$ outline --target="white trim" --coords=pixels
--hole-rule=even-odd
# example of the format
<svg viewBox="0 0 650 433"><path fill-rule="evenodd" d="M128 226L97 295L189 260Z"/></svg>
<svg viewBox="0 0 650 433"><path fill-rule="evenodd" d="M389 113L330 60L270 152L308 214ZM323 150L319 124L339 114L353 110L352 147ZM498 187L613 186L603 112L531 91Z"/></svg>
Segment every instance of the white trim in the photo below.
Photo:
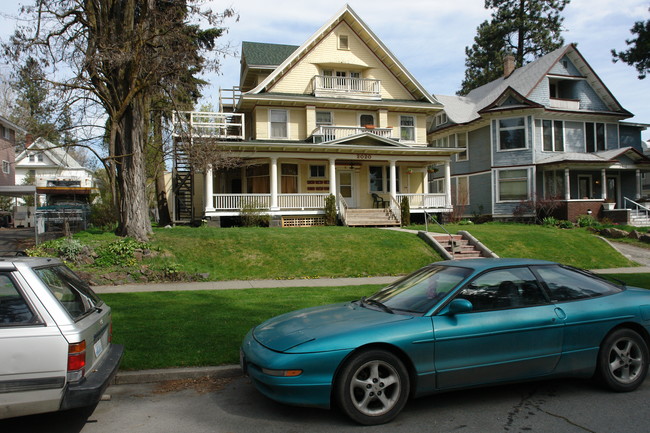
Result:
<svg viewBox="0 0 650 433"><path fill-rule="evenodd" d="M399 114L399 136L400 142L405 143L418 143L417 130L417 116L413 115L405 114ZM408 128L412 128L413 132L413 140L402 140L402 127ZM402 126L402 118L409 117L413 119L413 126Z"/></svg>
<svg viewBox="0 0 650 433"><path fill-rule="evenodd" d="M494 199L494 203L518 203L522 200L529 200L531 197L531 189L532 185L531 170L532 169L528 166L524 167L506 168L496 168L493 170L494 174L495 195ZM527 190L526 194L527 194L526 198L521 199L505 200L500 200L500 173L504 171L513 171L516 170L526 170L526 180L527 184L526 188Z"/></svg>
<svg viewBox="0 0 650 433"><path fill-rule="evenodd" d="M373 126L378 127L377 122L378 124L378 117L376 113L372 112L358 112L357 115L357 123L360 127L364 127L366 126L361 124L361 116L365 115L369 115L373 117Z"/></svg>
<svg viewBox="0 0 650 433"><path fill-rule="evenodd" d="M5 174L11 174L11 164L10 162L6 160L2 160L2 172ZM6 166L6 170L5 168Z"/></svg>
<svg viewBox="0 0 650 433"><path fill-rule="evenodd" d="M274 108L270 107L272 108L268 108L268 135L269 139L274 140L289 140L291 135L290 130L290 114L288 109L280 108ZM273 137L272 130L272 124L271 113L274 111L282 111L286 113L286 137Z"/></svg>
<svg viewBox="0 0 650 433"><path fill-rule="evenodd" d="M531 148L528 144L528 116L515 116L513 117L507 117L499 118L495 119L497 128L496 135L496 152L509 152L527 150ZM501 149L500 132L502 129L500 126L500 122L505 120L516 119L520 119L520 118L524 120L524 125L522 126L503 128L503 130L517 130L523 128L524 132L524 147L520 147L512 149Z"/></svg>

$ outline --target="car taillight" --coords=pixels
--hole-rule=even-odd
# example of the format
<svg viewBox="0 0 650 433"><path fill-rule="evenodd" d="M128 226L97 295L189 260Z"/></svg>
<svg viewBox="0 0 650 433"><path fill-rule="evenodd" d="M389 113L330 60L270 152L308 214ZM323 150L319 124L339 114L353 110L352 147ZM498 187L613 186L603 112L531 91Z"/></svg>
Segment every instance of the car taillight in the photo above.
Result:
<svg viewBox="0 0 650 433"><path fill-rule="evenodd" d="M81 341L83 342L70 344L69 343L67 369L67 378L69 382L75 382L80 380L84 377L86 361L86 341Z"/></svg>

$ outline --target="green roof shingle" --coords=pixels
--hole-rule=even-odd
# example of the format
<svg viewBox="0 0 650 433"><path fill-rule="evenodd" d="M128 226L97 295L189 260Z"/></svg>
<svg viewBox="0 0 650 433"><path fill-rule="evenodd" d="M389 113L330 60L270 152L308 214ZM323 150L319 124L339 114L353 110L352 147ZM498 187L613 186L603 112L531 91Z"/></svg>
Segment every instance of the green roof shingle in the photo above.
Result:
<svg viewBox="0 0 650 433"><path fill-rule="evenodd" d="M287 45L252 42L243 41L242 44L242 56L248 66L278 66L299 47L294 45Z"/></svg>

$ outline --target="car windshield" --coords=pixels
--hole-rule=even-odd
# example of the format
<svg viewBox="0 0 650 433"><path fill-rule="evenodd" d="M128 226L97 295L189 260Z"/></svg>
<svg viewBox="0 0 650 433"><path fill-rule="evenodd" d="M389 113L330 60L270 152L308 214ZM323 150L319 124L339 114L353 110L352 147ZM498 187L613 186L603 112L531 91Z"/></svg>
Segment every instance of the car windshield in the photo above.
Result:
<svg viewBox="0 0 650 433"><path fill-rule="evenodd" d="M62 265L35 269L35 272L50 291L66 310L74 321L79 320L104 302L75 274L70 269Z"/></svg>
<svg viewBox="0 0 650 433"><path fill-rule="evenodd" d="M369 300L380 302L392 310L417 314L424 314L432 308L471 273L471 269L456 267L435 265L421 269L372 295Z"/></svg>

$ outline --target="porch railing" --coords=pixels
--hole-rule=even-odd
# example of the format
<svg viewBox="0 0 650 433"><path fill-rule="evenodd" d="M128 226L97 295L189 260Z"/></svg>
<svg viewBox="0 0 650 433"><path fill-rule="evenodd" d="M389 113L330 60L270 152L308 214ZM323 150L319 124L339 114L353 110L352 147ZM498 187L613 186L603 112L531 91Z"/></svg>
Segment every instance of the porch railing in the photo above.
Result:
<svg viewBox="0 0 650 433"><path fill-rule="evenodd" d="M260 209L271 209L271 194L213 194L213 208L216 210L227 210L229 211L240 210L246 207ZM296 209L303 210L324 209L325 205L325 198L330 194L278 194L278 207L282 209Z"/></svg>
<svg viewBox="0 0 650 433"><path fill-rule="evenodd" d="M380 128L354 127L332 126L328 126L320 125L312 134L315 142L325 142L348 137L366 132L374 134L384 138L392 138L393 130L392 128Z"/></svg>
<svg viewBox="0 0 650 433"><path fill-rule="evenodd" d="M243 140L244 136L244 122L245 118L243 113L216 112L179 112L174 114L173 118L174 126L174 136L181 136L190 135L193 137L204 138L227 139L231 139Z"/></svg>
<svg viewBox="0 0 650 433"><path fill-rule="evenodd" d="M399 203L396 199L396 198L391 195L390 198L390 210L397 221L400 225L400 227L402 222L401 219L401 208Z"/></svg>
<svg viewBox="0 0 650 433"><path fill-rule="evenodd" d="M356 98L374 100L381 100L381 81L374 79L368 79L352 77L343 77L318 75L313 77L312 84L315 97L341 97Z"/></svg>
<svg viewBox="0 0 650 433"><path fill-rule="evenodd" d="M278 194L278 206L282 209L298 209L302 210L309 209L324 209L325 205L325 199L330 194Z"/></svg>
<svg viewBox="0 0 650 433"><path fill-rule="evenodd" d="M632 209L637 211L637 214L644 213L646 217L650 217L650 208L649 208L634 201L626 197L622 197L624 198L624 208L627 208Z"/></svg>
<svg viewBox="0 0 650 433"><path fill-rule="evenodd" d="M446 209L452 207L447 202L446 194L396 194L398 202L401 202L402 197L408 197L410 207L416 209Z"/></svg>
<svg viewBox="0 0 650 433"><path fill-rule="evenodd" d="M348 204L347 203L343 196L339 193L337 196L338 206L339 215L344 226L346 225L347 217Z"/></svg>

